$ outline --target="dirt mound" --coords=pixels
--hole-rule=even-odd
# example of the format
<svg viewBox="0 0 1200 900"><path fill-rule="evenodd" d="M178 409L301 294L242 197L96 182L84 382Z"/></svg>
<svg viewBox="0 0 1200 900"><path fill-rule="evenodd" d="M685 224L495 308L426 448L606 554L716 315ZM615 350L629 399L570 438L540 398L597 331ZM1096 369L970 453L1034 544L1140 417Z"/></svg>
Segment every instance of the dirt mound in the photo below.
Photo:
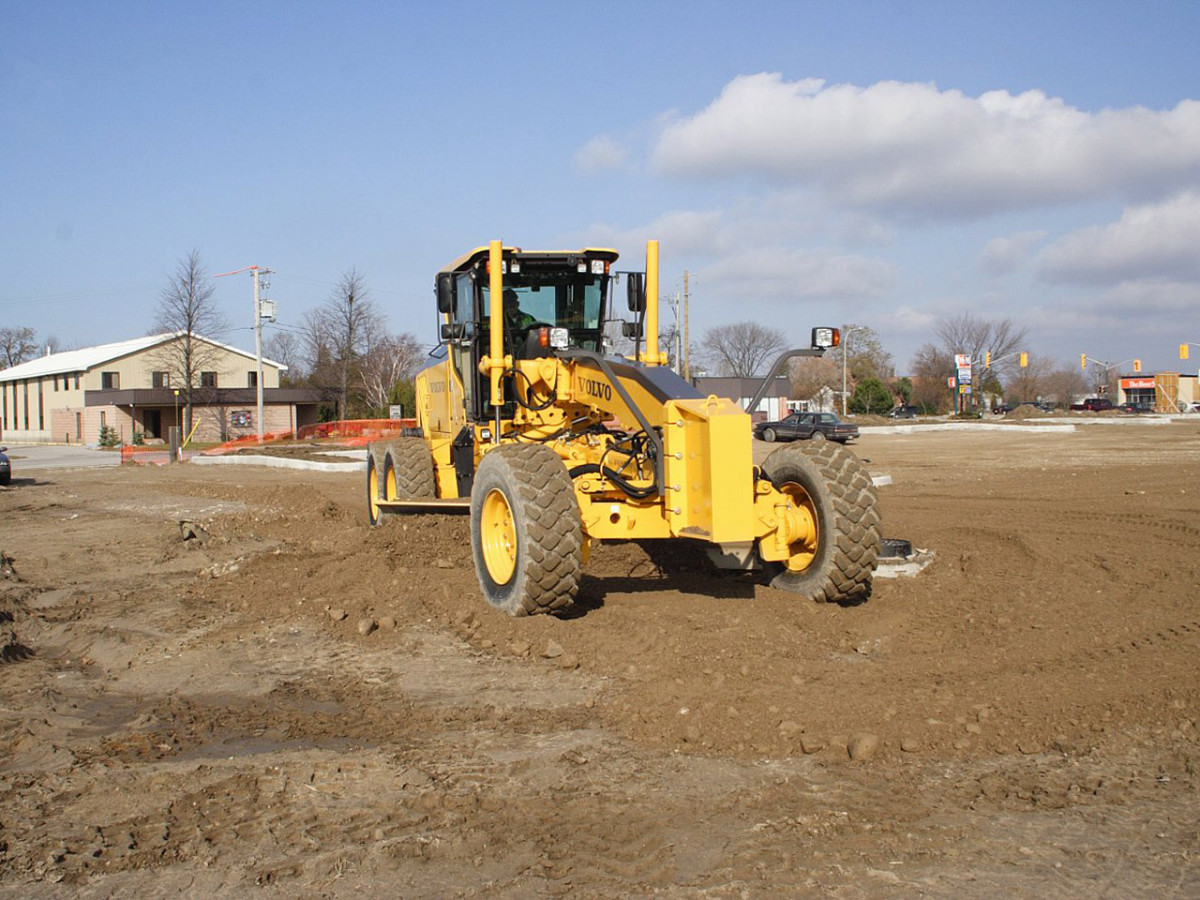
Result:
<svg viewBox="0 0 1200 900"><path fill-rule="evenodd" d="M1033 406L1025 405L1020 405L1004 414L1005 420L1015 420L1017 421L1052 417L1057 414L1051 412L1047 412Z"/></svg>

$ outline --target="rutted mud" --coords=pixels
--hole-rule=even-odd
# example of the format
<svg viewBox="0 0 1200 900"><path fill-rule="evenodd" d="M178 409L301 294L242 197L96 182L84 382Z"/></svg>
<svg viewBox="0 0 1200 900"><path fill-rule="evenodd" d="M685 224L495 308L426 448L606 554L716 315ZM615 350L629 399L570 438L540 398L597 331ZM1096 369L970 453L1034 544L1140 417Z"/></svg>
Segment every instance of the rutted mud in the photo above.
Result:
<svg viewBox="0 0 1200 900"><path fill-rule="evenodd" d="M916 579L878 580L870 602L852 607L808 605L742 576L717 575L692 545L604 545L587 566L578 608L568 617L509 620L479 599L463 516L409 516L367 529L360 476L227 466L58 471L0 493L0 895L25 896L268 892L284 896L770 895L808 892L841 896L1198 893L1197 688L1200 665L1200 427L1182 424L1049 434L867 436L856 451L895 483L880 490L886 534L937 550L936 562Z"/></svg>

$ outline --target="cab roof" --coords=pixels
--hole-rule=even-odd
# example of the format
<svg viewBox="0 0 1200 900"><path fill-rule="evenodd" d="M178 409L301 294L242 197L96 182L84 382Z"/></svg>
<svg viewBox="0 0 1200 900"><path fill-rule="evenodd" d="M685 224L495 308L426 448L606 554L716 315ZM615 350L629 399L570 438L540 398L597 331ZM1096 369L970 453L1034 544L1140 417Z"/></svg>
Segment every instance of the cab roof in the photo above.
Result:
<svg viewBox="0 0 1200 900"><path fill-rule="evenodd" d="M581 259L598 259L614 262L619 255L616 250L605 248L586 248L575 250L535 251L524 251L518 247L504 246L503 251L504 259L555 261L561 259L563 263L569 265ZM486 260L489 254L489 247L483 246L470 251L439 271L443 273L465 272L471 269L482 260Z"/></svg>

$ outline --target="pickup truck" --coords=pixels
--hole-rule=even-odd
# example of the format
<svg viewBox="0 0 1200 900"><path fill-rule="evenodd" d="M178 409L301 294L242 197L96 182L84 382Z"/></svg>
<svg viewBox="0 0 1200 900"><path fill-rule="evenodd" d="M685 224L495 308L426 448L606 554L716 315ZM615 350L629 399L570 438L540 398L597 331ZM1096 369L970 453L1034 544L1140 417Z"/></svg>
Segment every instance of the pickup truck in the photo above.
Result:
<svg viewBox="0 0 1200 900"><path fill-rule="evenodd" d="M1109 399L1101 397L1087 398L1079 403L1071 404L1070 409L1074 411L1104 411L1113 409L1114 405Z"/></svg>

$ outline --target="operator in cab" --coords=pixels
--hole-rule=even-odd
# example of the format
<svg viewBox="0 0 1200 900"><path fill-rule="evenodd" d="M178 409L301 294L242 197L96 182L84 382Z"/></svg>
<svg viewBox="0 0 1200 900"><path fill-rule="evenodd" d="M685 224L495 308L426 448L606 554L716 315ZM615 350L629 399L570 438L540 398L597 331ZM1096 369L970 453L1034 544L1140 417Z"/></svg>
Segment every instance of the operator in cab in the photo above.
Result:
<svg viewBox="0 0 1200 900"><path fill-rule="evenodd" d="M521 309L517 292L511 288L507 288L503 294L503 303L504 313L507 329L522 331L535 323L536 319Z"/></svg>

